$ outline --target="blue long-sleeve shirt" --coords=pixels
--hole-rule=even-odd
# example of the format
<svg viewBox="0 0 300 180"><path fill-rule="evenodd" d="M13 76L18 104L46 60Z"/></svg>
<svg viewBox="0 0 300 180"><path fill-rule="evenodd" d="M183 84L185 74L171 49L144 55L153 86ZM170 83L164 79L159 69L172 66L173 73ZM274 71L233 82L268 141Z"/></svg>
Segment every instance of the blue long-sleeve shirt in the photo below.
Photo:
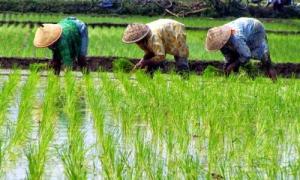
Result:
<svg viewBox="0 0 300 180"><path fill-rule="evenodd" d="M255 19L251 18L240 18L238 19L233 21L227 24L226 25L230 27L234 30L234 32L231 36L228 43L221 50L225 57L231 56L227 53L234 52L238 53L239 57L239 62L244 63L248 62L251 58L261 60L264 54L265 53L269 51L266 39L266 35L264 27L261 22Z"/></svg>

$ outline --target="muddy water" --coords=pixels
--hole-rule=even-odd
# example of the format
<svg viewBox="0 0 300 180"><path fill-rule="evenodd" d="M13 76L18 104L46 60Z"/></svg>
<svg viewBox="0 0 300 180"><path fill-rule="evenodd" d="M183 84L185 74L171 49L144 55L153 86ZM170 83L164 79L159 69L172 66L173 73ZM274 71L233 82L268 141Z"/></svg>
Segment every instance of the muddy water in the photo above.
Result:
<svg viewBox="0 0 300 180"><path fill-rule="evenodd" d="M44 175L45 179L67 179L64 175L64 166L61 160L59 153L65 146L67 143L68 137L67 133L68 129L68 121L62 112L62 114L60 114L54 136L50 146L48 152ZM88 167L88 179L102 179L103 172L99 158L100 153L96 145L97 144L96 133L93 124L94 121L90 111L87 107L82 109L82 114L84 114L83 126L81 130L84 134L85 148L87 150L85 159ZM29 145L25 145L22 153L14 160L10 160L4 163L5 170L3 175L4 179L24 179L27 177L28 169L28 163L26 155ZM110 113L106 113L105 126L105 132L113 135L113 139L118 145L118 150L121 152L129 151L133 152L128 157L128 163L133 166L135 160L134 156L135 152L133 144L126 144L122 142L122 127L118 124L114 124ZM37 103L33 110L33 118L32 131L28 141L31 145L38 144L39 136L39 116L37 115L41 108L43 101L47 80L46 73L40 77L37 95L36 94ZM18 103L20 102L21 90L28 77L29 72L23 70L17 93L14 98L14 102L11 104L8 115L7 122L1 130L2 132L8 129L15 129L19 111ZM0 71L0 89L3 85L3 84L8 78L9 71ZM167 149L166 144L162 148L162 157L166 160L167 158ZM152 137L151 132L147 129L146 137L146 141L150 142ZM10 138L10 133L5 132L3 136L6 141L8 142ZM146 130L148 125L136 125L139 128ZM166 161L164 165L163 174L167 175ZM76 77L81 79L81 73L77 73ZM190 147L191 151L193 155L193 144L192 142ZM63 78L61 78L62 82Z"/></svg>
<svg viewBox="0 0 300 180"><path fill-rule="evenodd" d="M65 179L64 174L64 167L60 158L58 151L67 144L67 133L68 123L64 116L60 114L54 137L50 146L49 150L48 159L46 163L45 172L45 179ZM93 128L93 120L90 113L88 109L82 109L84 116L84 123L82 128L82 132L84 132L84 140L88 151L86 154L86 159L88 163L88 167L94 170L88 175L89 179L98 179L99 175L94 172L99 172L100 164L97 160L97 152L95 147L96 141L95 132ZM24 148L15 160L9 160L4 163L3 172L5 173L1 176L5 179L25 179L27 176L28 166L28 162L26 156L26 152L29 146L24 146ZM7 120L1 129L1 136L5 142L8 142L10 138L12 132L8 131L8 129L14 129L16 125L19 109L18 105L20 101L21 91L19 90L23 86L26 81L28 77L28 72L23 71L17 92L14 98L14 102L10 106L7 118ZM38 120L39 118L37 114L41 109L45 89L47 80L45 77L41 77L36 96L37 101L36 105L33 110L33 118L32 131L28 141L32 145L38 143L39 137L39 124ZM4 82L8 79L8 76L1 75L0 78L0 88L2 87ZM2 71L3 75L4 74L9 72Z"/></svg>

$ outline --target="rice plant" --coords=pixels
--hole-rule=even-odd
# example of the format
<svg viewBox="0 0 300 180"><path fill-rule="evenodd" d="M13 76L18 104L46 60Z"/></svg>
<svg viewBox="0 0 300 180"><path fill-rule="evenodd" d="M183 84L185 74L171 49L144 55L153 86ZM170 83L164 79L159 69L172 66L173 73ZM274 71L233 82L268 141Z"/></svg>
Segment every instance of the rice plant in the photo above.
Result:
<svg viewBox="0 0 300 180"><path fill-rule="evenodd" d="M38 86L39 75L36 71L32 71L29 76L24 85L22 88L20 101L18 105L19 109L18 113L17 120L15 127L11 135L10 139L5 148L5 150L8 156L12 158L16 158L14 156L20 154L20 149L29 142L29 137L32 130L32 125L34 124L33 119L33 111L35 103L36 93Z"/></svg>
<svg viewBox="0 0 300 180"><path fill-rule="evenodd" d="M87 169L85 160L85 156L86 150L84 144L84 138L83 140L84 133L81 128L83 120L82 112L80 110L82 105L80 102L81 93L78 88L81 83L76 81L74 77L71 72L68 72L65 77L65 83L64 94L65 98L64 111L68 120L68 141L65 147L63 147L61 154L61 158L63 162L65 169L65 176L71 179L87 179Z"/></svg>
<svg viewBox="0 0 300 180"><path fill-rule="evenodd" d="M58 106L57 108L59 89L59 82L57 77L50 73L48 79L47 78L48 83L45 92L44 101L42 106L42 110L41 114L39 132L39 139L38 144L31 144L31 145L27 154L28 164L29 162L28 169L28 179L43 179L43 173L44 175L46 161L50 158L48 153L51 141L55 133L56 128L56 124L58 117Z"/></svg>
<svg viewBox="0 0 300 180"><path fill-rule="evenodd" d="M2 126L6 119L6 114L8 110L10 103L11 103L17 89L17 85L19 84L20 76L19 71L17 71L15 70L9 77L7 81L4 82L2 88L1 86L0 103L0 126L1 124Z"/></svg>
<svg viewBox="0 0 300 180"><path fill-rule="evenodd" d="M2 127L5 122L7 122L9 106L12 105L15 93L16 93L17 87L19 83L20 77L19 71L15 70L14 72L9 75L8 80L6 80L1 88L0 95L0 126ZM3 167L3 163L5 152L6 140L1 135L0 142L0 169ZM4 171L0 170L0 174L1 176L3 172Z"/></svg>

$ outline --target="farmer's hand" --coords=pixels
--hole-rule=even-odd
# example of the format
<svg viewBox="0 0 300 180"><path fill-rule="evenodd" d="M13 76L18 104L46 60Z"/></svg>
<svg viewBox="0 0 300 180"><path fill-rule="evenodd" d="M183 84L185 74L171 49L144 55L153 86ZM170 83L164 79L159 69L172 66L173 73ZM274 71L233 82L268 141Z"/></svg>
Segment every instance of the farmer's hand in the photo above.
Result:
<svg viewBox="0 0 300 180"><path fill-rule="evenodd" d="M134 66L133 70L140 69L141 69L145 68L146 64L146 61L143 59L142 59Z"/></svg>

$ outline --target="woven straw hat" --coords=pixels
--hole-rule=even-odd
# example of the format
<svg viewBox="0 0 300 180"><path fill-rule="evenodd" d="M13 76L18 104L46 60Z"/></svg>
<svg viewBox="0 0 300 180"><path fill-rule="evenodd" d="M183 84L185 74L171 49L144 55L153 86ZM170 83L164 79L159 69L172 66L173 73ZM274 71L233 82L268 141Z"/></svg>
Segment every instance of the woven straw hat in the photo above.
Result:
<svg viewBox="0 0 300 180"><path fill-rule="evenodd" d="M219 50L227 43L230 38L231 34L231 30L232 30L229 26L223 25L225 26L216 27L209 29L207 35L206 42L205 46L207 51L215 51Z"/></svg>
<svg viewBox="0 0 300 180"><path fill-rule="evenodd" d="M35 47L41 48L48 47L55 43L61 36L62 32L62 28L60 25L56 24L43 24L42 26L37 29L33 43Z"/></svg>
<svg viewBox="0 0 300 180"><path fill-rule="evenodd" d="M150 28L146 25L142 24L131 24L129 25L128 25L123 35L122 41L125 43L129 44L131 43L135 43L141 40L146 37L149 33L150 32Z"/></svg>

